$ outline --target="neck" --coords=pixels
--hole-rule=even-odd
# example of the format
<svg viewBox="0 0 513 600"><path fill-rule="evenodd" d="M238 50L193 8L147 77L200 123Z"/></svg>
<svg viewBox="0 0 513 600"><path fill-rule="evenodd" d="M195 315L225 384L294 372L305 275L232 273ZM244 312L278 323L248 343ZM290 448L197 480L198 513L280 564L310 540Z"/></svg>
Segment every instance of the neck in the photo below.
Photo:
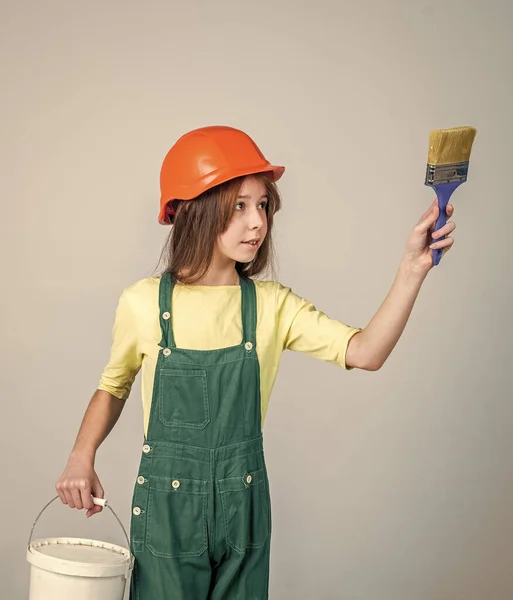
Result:
<svg viewBox="0 0 513 600"><path fill-rule="evenodd" d="M233 272L219 273L210 271L203 277L193 284L191 285L216 286L234 286L239 285L239 276L237 272L233 268Z"/></svg>
<svg viewBox="0 0 513 600"><path fill-rule="evenodd" d="M207 273L201 278L191 285L216 286L234 286L239 285L240 279L235 267L235 261L231 260L222 262L215 257Z"/></svg>

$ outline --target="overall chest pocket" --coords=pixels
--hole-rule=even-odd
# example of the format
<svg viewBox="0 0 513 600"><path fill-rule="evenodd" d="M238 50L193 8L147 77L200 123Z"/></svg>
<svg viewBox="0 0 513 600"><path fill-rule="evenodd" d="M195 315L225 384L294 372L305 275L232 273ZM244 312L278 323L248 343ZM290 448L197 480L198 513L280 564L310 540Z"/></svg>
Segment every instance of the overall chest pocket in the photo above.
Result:
<svg viewBox="0 0 513 600"><path fill-rule="evenodd" d="M189 479L174 479L166 477L149 477L148 516L146 535L146 547L156 556L167 558L178 558L192 556L198 556L206 550L207 546L207 485L205 481Z"/></svg>
<svg viewBox="0 0 513 600"><path fill-rule="evenodd" d="M210 415L207 385L207 375L205 370L197 369L193 370L171 369L164 369L160 371L159 392L159 418L163 425L196 429L203 429L210 421Z"/></svg>

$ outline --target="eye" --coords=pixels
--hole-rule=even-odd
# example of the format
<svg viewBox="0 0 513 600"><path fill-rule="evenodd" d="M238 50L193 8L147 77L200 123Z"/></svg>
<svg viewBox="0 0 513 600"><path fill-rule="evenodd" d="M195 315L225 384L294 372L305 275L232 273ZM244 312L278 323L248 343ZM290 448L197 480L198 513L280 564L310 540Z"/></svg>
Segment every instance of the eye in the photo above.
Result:
<svg viewBox="0 0 513 600"><path fill-rule="evenodd" d="M262 200L264 201L260 202L260 205L264 210L267 209L268 203L268 201L266 200Z"/></svg>
<svg viewBox="0 0 513 600"><path fill-rule="evenodd" d="M242 210L244 206L244 202L238 202L236 205L235 209L238 210Z"/></svg>

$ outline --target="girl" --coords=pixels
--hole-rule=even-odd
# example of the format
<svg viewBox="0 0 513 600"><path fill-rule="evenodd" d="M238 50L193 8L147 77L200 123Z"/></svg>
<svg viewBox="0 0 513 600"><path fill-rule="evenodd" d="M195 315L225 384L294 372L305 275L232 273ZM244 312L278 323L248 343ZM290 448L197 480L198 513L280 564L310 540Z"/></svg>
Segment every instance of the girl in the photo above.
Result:
<svg viewBox="0 0 513 600"><path fill-rule="evenodd" d="M379 370L399 339L425 277L432 266L431 247L449 249L453 243L451 236L432 244L432 239L452 233L456 226L451 222L432 235L438 212L436 199L411 232L392 288L378 312L364 329L350 327L329 317L279 283L254 279L272 263L272 222L281 202L276 185L285 168L271 165L246 133L229 127L207 127L187 133L171 148L162 165L159 222L173 224L167 246L168 264L161 278L146 278L123 290L117 308L110 359L85 415L67 466L55 487L63 503L93 515L102 509L92 504L92 495L102 497L104 492L94 468L96 450L117 422L135 377L141 367L145 438L132 502L131 547L136 559L131 591L131 600L259 600L268 598L271 511L261 429L283 349L303 352L348 369Z"/></svg>

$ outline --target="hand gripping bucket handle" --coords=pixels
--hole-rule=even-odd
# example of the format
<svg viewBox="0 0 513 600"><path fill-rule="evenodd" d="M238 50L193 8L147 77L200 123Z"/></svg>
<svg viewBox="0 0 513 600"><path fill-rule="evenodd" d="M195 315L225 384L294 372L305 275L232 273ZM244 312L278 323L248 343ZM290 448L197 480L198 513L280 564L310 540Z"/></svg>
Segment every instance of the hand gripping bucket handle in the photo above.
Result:
<svg viewBox="0 0 513 600"><path fill-rule="evenodd" d="M125 539L127 543L127 547L130 553L130 542L126 531L121 521L106 499L99 498L93 497L93 504L102 506L108 508L112 513L115 518L118 522L123 532ZM33 533L37 523L45 510L55 501L60 497L56 496L46 504L40 512L34 522L31 529L28 542L28 547L30 547L32 541ZM127 564L127 568L125 577L128 578L130 574L132 566L132 560L128 560Z"/></svg>

